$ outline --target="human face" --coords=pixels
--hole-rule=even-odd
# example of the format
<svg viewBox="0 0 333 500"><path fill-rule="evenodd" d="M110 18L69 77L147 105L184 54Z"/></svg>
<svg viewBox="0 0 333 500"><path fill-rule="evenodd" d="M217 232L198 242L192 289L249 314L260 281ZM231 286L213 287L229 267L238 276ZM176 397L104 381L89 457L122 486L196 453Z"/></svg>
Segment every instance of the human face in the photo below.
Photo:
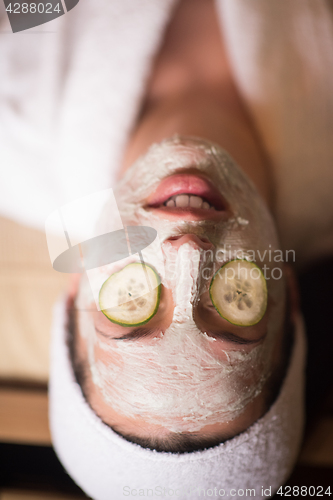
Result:
<svg viewBox="0 0 333 500"><path fill-rule="evenodd" d="M152 147L147 154L129 169L115 191L118 207L124 225L144 225L156 228L162 252L156 251L156 243L143 252L145 262L155 267L162 279L162 298L157 314L143 327L129 328L113 324L99 311L83 311L89 300L83 285L78 298L79 322L82 348L87 357L91 375L90 390L92 394L91 404L107 423L121 422L123 426L134 427L144 433L162 429L166 432L239 432L260 416L264 404L260 396L275 362L281 337L284 317L285 291L284 279L276 270L281 264L274 262L274 276L270 256L279 247L276 232L269 212L252 184L226 152L211 143L197 139L176 137ZM235 258L254 260L265 273L268 291L268 308L260 322L253 326L235 326L221 317L210 302L209 287L214 273L226 262ZM195 203L200 203L199 196L215 208L172 207L164 206L170 198L181 194L196 196ZM136 255L126 260L89 273L90 284L99 283L128 263L139 260ZM101 220L108 220L111 214L104 213Z"/></svg>

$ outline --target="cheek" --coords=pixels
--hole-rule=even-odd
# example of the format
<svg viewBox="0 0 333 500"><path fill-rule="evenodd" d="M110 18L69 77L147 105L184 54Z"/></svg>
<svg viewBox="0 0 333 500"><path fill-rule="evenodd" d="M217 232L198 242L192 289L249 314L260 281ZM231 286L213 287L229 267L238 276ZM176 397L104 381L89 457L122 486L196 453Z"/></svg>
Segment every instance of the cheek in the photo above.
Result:
<svg viewBox="0 0 333 500"><path fill-rule="evenodd" d="M211 344L211 351L213 356L224 366L228 367L229 374L227 378L227 383L234 387L236 386L240 390L253 388L255 386L260 385L265 378L267 374L266 364L264 360L264 351L262 346L252 347L254 346L247 346L243 349L239 350L230 350L230 346L226 349L223 341L215 340L217 341Z"/></svg>
<svg viewBox="0 0 333 500"><path fill-rule="evenodd" d="M228 353L228 349L230 349L230 345L226 347L226 343L213 337L209 336L205 333L202 333L205 340L207 353L213 357L216 361L222 365L228 364L230 358Z"/></svg>
<svg viewBox="0 0 333 500"><path fill-rule="evenodd" d="M118 353L116 349L111 349L109 345L108 345L102 341L97 340L94 347L94 362L96 366L101 365L104 367L103 372L107 375L108 371L110 374L116 370L122 369L124 365L122 356Z"/></svg>

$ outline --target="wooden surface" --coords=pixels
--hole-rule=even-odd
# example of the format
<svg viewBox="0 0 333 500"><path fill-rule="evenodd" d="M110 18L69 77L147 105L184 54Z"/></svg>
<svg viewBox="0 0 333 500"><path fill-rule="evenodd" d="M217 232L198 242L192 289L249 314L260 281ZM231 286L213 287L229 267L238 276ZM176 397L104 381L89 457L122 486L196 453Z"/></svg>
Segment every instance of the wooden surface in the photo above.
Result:
<svg viewBox="0 0 333 500"><path fill-rule="evenodd" d="M0 500L77 500L80 498L84 498L86 497L81 497L59 493L54 493L34 491L14 490L0 490Z"/></svg>
<svg viewBox="0 0 333 500"><path fill-rule="evenodd" d="M33 380L46 383L48 379L49 363L49 343L52 320L52 312L55 303L64 292L67 286L68 275L53 270L48 252L45 232L29 228L4 218L0 216L0 302L1 306L0 323L0 378L15 378L21 380Z"/></svg>
<svg viewBox="0 0 333 500"><path fill-rule="evenodd" d="M51 439L48 422L48 399L46 390L37 389L24 389L0 387L0 441L24 444L46 445L51 446Z"/></svg>

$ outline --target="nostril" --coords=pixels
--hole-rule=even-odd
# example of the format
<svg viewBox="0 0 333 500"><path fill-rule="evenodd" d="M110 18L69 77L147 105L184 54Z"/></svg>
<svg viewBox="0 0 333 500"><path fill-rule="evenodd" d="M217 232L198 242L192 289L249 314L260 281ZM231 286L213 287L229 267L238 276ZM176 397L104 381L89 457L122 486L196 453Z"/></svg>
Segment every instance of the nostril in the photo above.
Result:
<svg viewBox="0 0 333 500"><path fill-rule="evenodd" d="M186 243L192 243L196 246L205 250L211 249L213 248L213 244L206 238L202 238L197 236L198 235L190 234L185 234L187 235L183 235L171 237L166 240L167 241L171 243L171 244L174 248L178 248L182 245Z"/></svg>
<svg viewBox="0 0 333 500"><path fill-rule="evenodd" d="M211 243L207 238L201 237L200 238L202 242L211 244Z"/></svg>

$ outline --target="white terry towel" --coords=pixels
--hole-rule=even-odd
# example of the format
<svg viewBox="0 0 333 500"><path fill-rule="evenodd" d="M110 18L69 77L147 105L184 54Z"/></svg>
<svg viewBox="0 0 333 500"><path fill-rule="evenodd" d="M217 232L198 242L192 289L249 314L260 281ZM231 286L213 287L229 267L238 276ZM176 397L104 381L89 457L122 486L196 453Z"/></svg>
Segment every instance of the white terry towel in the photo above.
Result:
<svg viewBox="0 0 333 500"><path fill-rule="evenodd" d="M163 39L163 33L178 0L99 0L82 0L70 13L42 26L15 35L8 33L0 37L0 146L1 156L0 179L0 214L42 229L48 214L63 204L82 196L114 185L115 176L131 129L138 113L153 60ZM273 164L273 172L277 185L277 200L276 215L284 246L296 250L296 262L300 263L333 251L333 199L331 195L333 182L333 140L333 40L332 9L329 0L215 0L236 80L260 133ZM0 19L0 32L11 31L3 10Z"/></svg>
<svg viewBox="0 0 333 500"><path fill-rule="evenodd" d="M52 337L50 386L50 422L53 441L57 454L70 475L85 492L95 500L119 500L129 495L128 491L137 490L132 495L140 495L139 490L153 498L161 498L161 492L166 491L164 498L176 498L182 500L195 500L208 496L232 496L237 499L247 496L259 499L274 493L287 479L297 458L303 432L303 404L305 345L304 327L300 316L296 322L295 339L288 370L278 398L267 413L248 429L236 437L217 446L203 451L182 454L151 451L127 441L102 422L87 404L75 379L69 357L67 342L65 301L57 305L54 312L54 325ZM246 489L254 489L256 494L245 494ZM214 494L214 487L219 494Z"/></svg>

